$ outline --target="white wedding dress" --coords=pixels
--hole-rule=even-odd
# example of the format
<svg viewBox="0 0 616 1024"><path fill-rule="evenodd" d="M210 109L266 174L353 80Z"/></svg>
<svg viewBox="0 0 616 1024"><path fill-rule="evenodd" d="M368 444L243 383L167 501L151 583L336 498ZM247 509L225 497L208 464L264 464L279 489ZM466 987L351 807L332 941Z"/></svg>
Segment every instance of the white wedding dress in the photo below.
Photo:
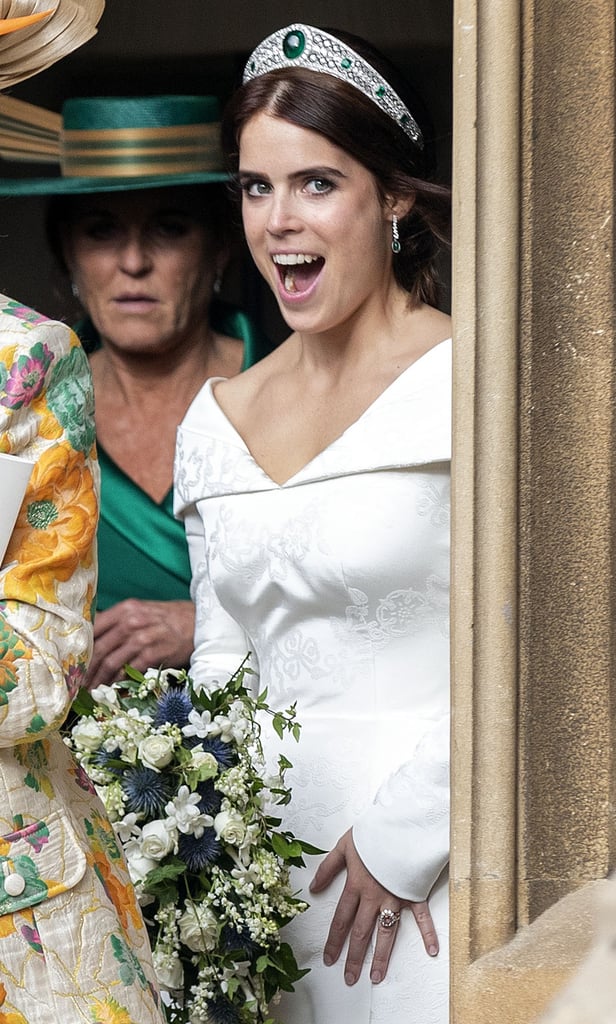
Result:
<svg viewBox="0 0 616 1024"><path fill-rule="evenodd" d="M260 468L212 395L212 380L198 394L179 429L176 459L176 513L184 518L190 548L197 619L192 675L198 680L226 679L249 651L271 705L283 708L295 701L302 727L300 743L287 740L284 750L292 764L293 801L284 811L283 825L316 846L328 851L350 826L363 863L383 885L403 898L421 900L432 889L430 904L442 949L436 959L427 956L411 911L403 911L388 974L380 985L370 983L368 961L356 986L343 984L344 953L337 965L324 967L321 955L343 878L318 897L307 892L319 858L311 857L296 879L311 907L284 930L300 964L312 970L271 1012L285 1024L446 1024L448 1017L448 926L447 903L449 687L449 465L451 445L451 342L440 343L399 375L356 422L287 482L279 486ZM275 758L282 748L273 730L263 730Z"/></svg>

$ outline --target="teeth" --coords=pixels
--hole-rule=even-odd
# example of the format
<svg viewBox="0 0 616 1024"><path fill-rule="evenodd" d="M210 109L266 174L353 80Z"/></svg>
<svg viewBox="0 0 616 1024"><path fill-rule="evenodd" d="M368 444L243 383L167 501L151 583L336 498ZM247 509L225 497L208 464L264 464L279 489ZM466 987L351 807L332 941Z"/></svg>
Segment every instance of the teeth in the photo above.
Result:
<svg viewBox="0 0 616 1024"><path fill-rule="evenodd" d="M272 258L275 264L286 266L292 266L304 264L309 264L317 260L319 257L313 255L300 253L295 253L291 254L274 254Z"/></svg>
<svg viewBox="0 0 616 1024"><path fill-rule="evenodd" d="M295 281L292 272L286 272L284 280L284 287L287 292L294 292L297 290L295 285Z"/></svg>

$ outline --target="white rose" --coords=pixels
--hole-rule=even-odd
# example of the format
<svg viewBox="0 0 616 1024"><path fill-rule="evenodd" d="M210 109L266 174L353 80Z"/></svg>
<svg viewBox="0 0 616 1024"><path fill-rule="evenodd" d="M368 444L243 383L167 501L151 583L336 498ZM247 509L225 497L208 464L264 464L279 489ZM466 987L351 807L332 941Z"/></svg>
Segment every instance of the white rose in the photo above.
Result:
<svg viewBox="0 0 616 1024"><path fill-rule="evenodd" d="M202 746L198 745L191 750L191 760L189 766L190 769L197 769L207 768L211 773L212 778L218 773L218 762L215 756L211 753L203 750Z"/></svg>
<svg viewBox="0 0 616 1024"><path fill-rule="evenodd" d="M140 741L138 748L138 755L141 761L145 766L157 771L168 764L172 760L174 749L174 741L170 736L158 735L151 735Z"/></svg>
<svg viewBox="0 0 616 1024"><path fill-rule="evenodd" d="M186 908L179 921L179 932L181 942L195 952L214 949L216 944L218 931L216 918L212 911L208 908L190 903Z"/></svg>
<svg viewBox="0 0 616 1024"><path fill-rule="evenodd" d="M77 748L82 751L93 752L100 746L103 736L103 731L100 724L94 718L85 718L72 727L71 734L74 742Z"/></svg>
<svg viewBox="0 0 616 1024"><path fill-rule="evenodd" d="M140 853L136 852L126 858L130 877L133 885L143 881L149 872L158 866L157 861Z"/></svg>
<svg viewBox="0 0 616 1024"><path fill-rule="evenodd" d="M159 862L174 849L176 838L175 829L163 820L159 819L145 823L141 833L141 855Z"/></svg>
<svg viewBox="0 0 616 1024"><path fill-rule="evenodd" d="M240 813L234 810L223 810L217 814L214 820L214 829L219 839L226 844L237 846L241 845L245 835L246 827L243 819Z"/></svg>
<svg viewBox="0 0 616 1024"><path fill-rule="evenodd" d="M153 952L153 964L157 979L161 987L170 990L179 990L183 989L184 975L182 963L178 957L172 957L168 954L162 954L155 950Z"/></svg>

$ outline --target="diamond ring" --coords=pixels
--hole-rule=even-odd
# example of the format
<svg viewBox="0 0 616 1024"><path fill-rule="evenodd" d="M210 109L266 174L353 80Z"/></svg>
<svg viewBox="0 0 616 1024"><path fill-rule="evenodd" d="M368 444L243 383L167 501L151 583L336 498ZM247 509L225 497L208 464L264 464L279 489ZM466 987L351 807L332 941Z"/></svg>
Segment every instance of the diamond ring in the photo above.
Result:
<svg viewBox="0 0 616 1024"><path fill-rule="evenodd" d="M380 912L378 920L381 927L389 929L395 926L400 919L400 913L389 908L385 908Z"/></svg>

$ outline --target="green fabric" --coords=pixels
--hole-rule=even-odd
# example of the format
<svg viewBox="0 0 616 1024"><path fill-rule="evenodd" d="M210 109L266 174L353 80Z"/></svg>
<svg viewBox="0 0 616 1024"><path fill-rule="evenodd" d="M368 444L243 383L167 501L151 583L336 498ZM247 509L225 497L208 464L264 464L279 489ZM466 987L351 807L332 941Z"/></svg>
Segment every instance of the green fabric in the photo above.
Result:
<svg viewBox="0 0 616 1024"><path fill-rule="evenodd" d="M123 472L99 444L98 449L102 480L100 518L98 533L99 574L97 600L97 608L102 611L118 602L131 597L144 600L189 600L191 573L183 524L173 517L173 489L159 505ZM214 329L232 337L242 338L244 344L243 370L271 351L271 345L244 312L216 301L211 308L211 322ZM101 345L91 320L84 320L75 327L87 352L92 352Z"/></svg>
<svg viewBox="0 0 616 1024"><path fill-rule="evenodd" d="M125 475L102 448L98 445L99 460L101 471L101 505L98 535L99 573L97 600L97 610L103 610L122 600L132 597L144 600L189 600L190 567L183 525L173 518L173 491L169 492L159 505Z"/></svg>
<svg viewBox="0 0 616 1024"><path fill-rule="evenodd" d="M63 129L68 130L126 130L142 128L156 129L184 125L210 124L219 121L220 109L218 98L210 95L173 95L164 95L129 97L82 97L66 100L62 108Z"/></svg>

